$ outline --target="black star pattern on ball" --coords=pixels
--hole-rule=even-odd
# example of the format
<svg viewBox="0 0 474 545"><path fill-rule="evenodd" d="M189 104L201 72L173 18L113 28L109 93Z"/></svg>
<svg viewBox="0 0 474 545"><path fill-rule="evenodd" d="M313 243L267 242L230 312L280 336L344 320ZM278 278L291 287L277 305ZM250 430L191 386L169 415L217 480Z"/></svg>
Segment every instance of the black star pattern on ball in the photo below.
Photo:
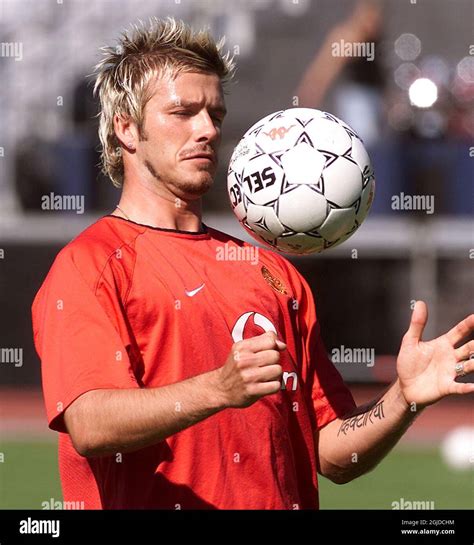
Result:
<svg viewBox="0 0 474 545"><path fill-rule="evenodd" d="M355 219L354 224L350 230L342 236L346 236L351 234L357 230L360 225L358 221L356 220Z"/></svg>
<svg viewBox="0 0 474 545"><path fill-rule="evenodd" d="M315 229L307 232L305 234L311 237L318 239L323 239L322 235Z"/></svg>
<svg viewBox="0 0 474 545"><path fill-rule="evenodd" d="M325 184L323 175L321 175L317 182L309 184L308 185L307 187L313 191L324 196L324 192Z"/></svg>
<svg viewBox="0 0 474 545"><path fill-rule="evenodd" d="M346 207L338 205L338 204L331 201L327 199L326 198L328 206L328 210L327 212L328 214L331 209L341 209L346 208Z"/></svg>
<svg viewBox="0 0 474 545"><path fill-rule="evenodd" d="M350 206L354 206L356 214L360 213L359 212L360 207L362 200L362 196L361 196Z"/></svg>
<svg viewBox="0 0 474 545"><path fill-rule="evenodd" d="M344 152L341 156L342 157L357 165L358 166L356 162L352 156L352 145L349 149Z"/></svg>
<svg viewBox="0 0 474 545"><path fill-rule="evenodd" d="M289 237L294 236L298 233L295 231L290 229L289 227L282 224L285 228L285 230L280 236L280 238L287 238Z"/></svg>
<svg viewBox="0 0 474 545"><path fill-rule="evenodd" d="M274 212L277 217L278 217L279 209L279 198L276 198L276 199L266 204L266 206L269 206Z"/></svg>
<svg viewBox="0 0 474 545"><path fill-rule="evenodd" d="M291 228L282 222L282 221L279 215L279 200L277 199L272 207L274 210L280 224L284 227L284 231L282 235L279 236L284 236L285 234L290 233L295 234L295 232L291 230Z"/></svg>
<svg viewBox="0 0 474 545"><path fill-rule="evenodd" d="M230 169L230 170L228 174L228 178L232 175L237 183L241 186L242 178L242 172L240 173L236 171Z"/></svg>
<svg viewBox="0 0 474 545"><path fill-rule="evenodd" d="M355 138L361 142L363 143L362 139L349 127L347 125L343 124L340 123L341 126L349 136L351 138Z"/></svg>
<svg viewBox="0 0 474 545"><path fill-rule="evenodd" d="M245 218L241 220L242 225L246 227L248 229L253 232L253 229L249 224L247 220L247 216L245 216Z"/></svg>
<svg viewBox="0 0 474 545"><path fill-rule="evenodd" d="M338 239L334 241L329 241L325 239L323 239L324 241L324 249L327 249L333 246L337 243L339 239Z"/></svg>
<svg viewBox="0 0 474 545"><path fill-rule="evenodd" d="M258 136L258 135L263 128L264 126L263 124L256 127L250 132L244 135L244 139L245 138L252 135L254 136Z"/></svg>
<svg viewBox="0 0 474 545"><path fill-rule="evenodd" d="M263 235L260 235L260 236L266 243L275 248L277 248L276 238L269 238Z"/></svg>
<svg viewBox="0 0 474 545"><path fill-rule="evenodd" d="M323 118L327 119L334 122L338 124L340 124L340 120L331 114L327 112L324 112Z"/></svg>
<svg viewBox="0 0 474 545"><path fill-rule="evenodd" d="M284 111L285 110L281 110L281 111L276 112L273 116L266 121L267 123L273 121L273 120L278 118L283 117Z"/></svg>
<svg viewBox="0 0 474 545"><path fill-rule="evenodd" d="M286 149L284 150L276 151L269 153L268 152L268 156L279 168L283 169L283 165L282 164L281 159L284 154L290 150Z"/></svg>
<svg viewBox="0 0 474 545"><path fill-rule="evenodd" d="M365 188L369 182L375 178L374 171L372 167L368 165L366 165L362 173L362 182L363 188Z"/></svg>
<svg viewBox="0 0 474 545"><path fill-rule="evenodd" d="M295 116L296 121L301 124L302 127L305 128L315 119L313 118L308 119L310 120L305 121L300 119L296 117Z"/></svg>
<svg viewBox="0 0 474 545"><path fill-rule="evenodd" d="M255 144L255 149L256 151L254 155L250 158L249 158L248 162L250 162L264 155L265 155L266 152L257 144Z"/></svg>
<svg viewBox="0 0 474 545"><path fill-rule="evenodd" d="M301 184L295 183L290 183L285 175L282 182L281 194L286 194L301 186Z"/></svg>
<svg viewBox="0 0 474 545"><path fill-rule="evenodd" d="M337 154L328 150L320 149L316 150L318 151L324 156L326 161L325 162L324 169L328 168L331 164L332 165L340 156Z"/></svg>
<svg viewBox="0 0 474 545"><path fill-rule="evenodd" d="M278 200L279 197L275 198L277 199L273 199L269 201L262 204L262 206L266 206L271 208L273 209L275 208L275 204Z"/></svg>
<svg viewBox="0 0 474 545"><path fill-rule="evenodd" d="M250 204L254 204L245 192L242 192L243 198L243 202L245 210L247 211Z"/></svg>
<svg viewBox="0 0 474 545"><path fill-rule="evenodd" d="M301 132L295 144L296 145L304 143L305 143L309 145L314 148L314 145L310 137L307 132Z"/></svg>
<svg viewBox="0 0 474 545"><path fill-rule="evenodd" d="M265 220L265 217L263 216L258 220L253 222L256 227L259 227L264 230L268 232L270 232L270 230Z"/></svg>

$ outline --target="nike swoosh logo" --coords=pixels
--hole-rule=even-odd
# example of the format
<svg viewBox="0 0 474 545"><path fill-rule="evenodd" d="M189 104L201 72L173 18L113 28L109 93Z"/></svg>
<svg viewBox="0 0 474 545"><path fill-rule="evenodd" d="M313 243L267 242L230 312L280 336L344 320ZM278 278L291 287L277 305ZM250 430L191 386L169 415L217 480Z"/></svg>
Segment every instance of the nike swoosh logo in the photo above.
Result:
<svg viewBox="0 0 474 545"><path fill-rule="evenodd" d="M198 293L205 285L204 282L202 285L197 288L193 290L189 291L185 289L185 292L187 296L192 297Z"/></svg>

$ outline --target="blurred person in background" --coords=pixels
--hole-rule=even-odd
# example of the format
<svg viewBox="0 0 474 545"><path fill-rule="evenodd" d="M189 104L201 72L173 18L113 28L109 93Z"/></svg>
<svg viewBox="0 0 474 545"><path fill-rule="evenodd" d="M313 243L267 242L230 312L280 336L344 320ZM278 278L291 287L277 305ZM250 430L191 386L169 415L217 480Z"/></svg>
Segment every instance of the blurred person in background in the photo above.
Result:
<svg viewBox="0 0 474 545"><path fill-rule="evenodd" d="M358 0L349 16L331 29L305 71L294 92L300 107L320 108L322 103L330 97L334 113L354 128L366 145L372 160L377 180L377 195L372 208L372 213L392 214L391 200L394 195L407 194L434 195L437 213L470 214L474 204L472 199L466 199L466 185L470 167L468 154L461 141L472 132L471 116L466 97L469 93L466 83L457 78L449 83L442 96L432 107L420 109L409 101L407 91L388 90L387 71L382 64L381 51L384 15L383 3L376 0ZM364 44L373 55L355 56L351 51L358 53L357 46ZM426 219L425 211L419 211L418 219ZM413 69L423 76L423 72L413 65ZM344 54L343 45L349 46ZM339 45L343 52L335 50Z"/></svg>
<svg viewBox="0 0 474 545"><path fill-rule="evenodd" d="M334 114L350 125L364 141L372 161L377 179L383 182L376 185L377 198L372 205L372 214L391 212L390 204L392 195L409 189L406 180L401 174L399 142L387 128L385 123L387 104L386 76L380 53L380 47L382 35L383 11L381 2L372 0L358 0L348 17L336 25L329 31L322 44L305 71L294 92L300 107L319 108L330 97ZM355 56L350 53L365 53L365 56Z"/></svg>
<svg viewBox="0 0 474 545"><path fill-rule="evenodd" d="M381 137L383 118L383 97L385 77L382 69L380 57L377 52L380 39L383 14L380 2L364 0L357 2L349 17L336 25L330 30L303 75L294 92L298 100L298 107L319 108L331 90L333 95L334 113L355 129L370 149ZM368 57L356 57L345 53L344 48L345 44L370 44L370 48L366 50ZM344 82L333 91L337 82L344 73Z"/></svg>

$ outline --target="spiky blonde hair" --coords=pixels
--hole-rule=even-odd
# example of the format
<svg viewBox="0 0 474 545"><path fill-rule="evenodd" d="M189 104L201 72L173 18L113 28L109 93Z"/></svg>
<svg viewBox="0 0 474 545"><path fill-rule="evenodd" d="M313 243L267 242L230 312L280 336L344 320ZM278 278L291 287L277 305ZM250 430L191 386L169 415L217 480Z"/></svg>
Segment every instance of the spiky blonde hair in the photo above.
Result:
<svg viewBox="0 0 474 545"><path fill-rule="evenodd" d="M207 30L194 31L182 21L173 18L161 19L153 17L146 24L141 21L122 33L116 47L107 46L102 48L103 58L95 67L95 81L94 92L100 99L99 126L99 135L102 147L101 155L102 169L116 187L122 187L124 170L120 143L115 134L113 118L115 114L129 118L136 123L141 134L143 125L145 107L151 96L151 83L158 77L168 76L173 77L182 72L197 72L214 73L218 75L223 85L232 79L236 67L229 53L223 55L224 38L217 43Z"/></svg>

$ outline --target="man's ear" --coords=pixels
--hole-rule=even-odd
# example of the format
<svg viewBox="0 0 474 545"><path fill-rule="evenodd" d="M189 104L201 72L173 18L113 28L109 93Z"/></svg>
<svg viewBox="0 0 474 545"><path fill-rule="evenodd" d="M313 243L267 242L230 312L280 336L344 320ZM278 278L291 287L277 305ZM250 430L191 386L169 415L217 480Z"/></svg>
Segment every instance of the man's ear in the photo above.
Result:
<svg viewBox="0 0 474 545"><path fill-rule="evenodd" d="M117 138L124 148L131 152L135 151L137 144L139 140L139 135L138 130L135 123L130 117L122 115L116 114L114 116L114 127L115 133Z"/></svg>

